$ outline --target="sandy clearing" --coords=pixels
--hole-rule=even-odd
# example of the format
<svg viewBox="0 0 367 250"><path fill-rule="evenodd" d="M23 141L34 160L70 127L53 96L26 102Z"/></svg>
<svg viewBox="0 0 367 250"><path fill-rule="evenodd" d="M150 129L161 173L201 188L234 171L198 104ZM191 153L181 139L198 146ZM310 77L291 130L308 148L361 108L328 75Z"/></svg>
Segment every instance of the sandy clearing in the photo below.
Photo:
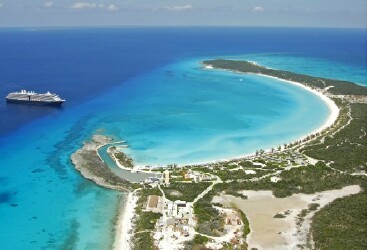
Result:
<svg viewBox="0 0 367 250"><path fill-rule="evenodd" d="M248 196L247 200L228 195L221 196L217 201L224 200L225 202L234 204L246 214L250 223L251 232L248 236L247 241L250 249L254 248L261 249L297 249L297 245L306 245L311 222L315 211L309 213L304 219L303 223L298 227L296 223L298 215L302 209L307 209L310 203L316 203L320 204L318 210L334 200L342 197L360 192L361 188L355 185L336 190L332 190L310 194L295 194L286 198L275 198L271 191L243 191L242 193ZM287 210L289 214L284 218L272 218L276 213L284 214Z"/></svg>

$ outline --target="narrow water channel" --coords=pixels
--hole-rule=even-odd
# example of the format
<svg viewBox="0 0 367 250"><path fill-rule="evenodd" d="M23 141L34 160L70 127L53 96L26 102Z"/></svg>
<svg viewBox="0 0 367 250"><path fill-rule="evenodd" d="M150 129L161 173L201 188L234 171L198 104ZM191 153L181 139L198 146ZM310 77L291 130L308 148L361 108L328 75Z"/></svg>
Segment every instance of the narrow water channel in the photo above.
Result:
<svg viewBox="0 0 367 250"><path fill-rule="evenodd" d="M134 173L129 170L127 170L119 168L112 158L110 156L107 151L107 149L112 145L108 144L99 149L98 152L100 156L102 159L111 170L118 176L131 182L141 182L145 180L150 177L155 177L160 178L161 174L138 172L134 172Z"/></svg>

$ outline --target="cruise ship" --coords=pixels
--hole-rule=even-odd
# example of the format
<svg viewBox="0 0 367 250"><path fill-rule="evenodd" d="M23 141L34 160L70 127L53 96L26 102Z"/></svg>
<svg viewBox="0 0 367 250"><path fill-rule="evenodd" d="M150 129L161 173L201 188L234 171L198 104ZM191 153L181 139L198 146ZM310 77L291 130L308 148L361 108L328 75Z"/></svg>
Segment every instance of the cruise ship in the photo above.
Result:
<svg viewBox="0 0 367 250"><path fill-rule="evenodd" d="M61 104L66 101L62 99L57 95L53 93L48 92L43 94L36 93L32 91L21 90L20 92L13 92L9 93L6 97L6 101L8 102L17 103L36 104L43 105L61 105Z"/></svg>

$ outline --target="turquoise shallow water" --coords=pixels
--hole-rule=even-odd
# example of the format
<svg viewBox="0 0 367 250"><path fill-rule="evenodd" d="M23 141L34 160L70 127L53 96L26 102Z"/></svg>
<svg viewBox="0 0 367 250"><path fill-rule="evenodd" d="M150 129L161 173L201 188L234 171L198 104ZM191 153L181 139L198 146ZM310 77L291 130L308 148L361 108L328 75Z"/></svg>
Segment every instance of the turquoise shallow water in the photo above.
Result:
<svg viewBox="0 0 367 250"><path fill-rule="evenodd" d="M0 207L2 214L8 215L1 221L12 226L13 230L1 227L0 241L16 242L21 246L63 248L67 243L81 249L86 246L97 249L111 245L113 234L109 233L116 211L120 194L102 189L83 179L75 171L70 161L70 155L97 130L105 134L126 140L129 145L128 152L139 165L161 165L173 163L185 164L202 162L240 156L260 148L268 148L297 138L319 127L328 116L328 109L319 98L300 88L275 80L253 75L241 75L213 70L202 70L200 63L201 59L196 59L170 64L130 80L123 86L116 87L111 91L82 105L58 113L33 122L10 136L1 138L2 163L10 166L2 170L2 195L9 205ZM18 227L23 232L33 232L30 234L17 235ZM65 117L69 118L65 124Z"/></svg>
<svg viewBox="0 0 367 250"><path fill-rule="evenodd" d="M109 232L116 213L116 207L121 194L111 191L106 191L85 180L75 171L70 162L70 154L79 147L82 139L78 136L87 136L83 130L89 125L82 119L70 127L62 123L62 114L35 122L30 126L20 130L17 134L0 140L2 157L1 161L1 193L2 203L0 207L1 215L0 239L3 244L2 249L37 249L44 248L51 249L55 248L66 249L67 247L78 248L90 247L94 249L108 248L114 235ZM101 204L109 204L109 206L101 206Z"/></svg>
<svg viewBox="0 0 367 250"><path fill-rule="evenodd" d="M129 83L137 88L129 92L127 97L123 89L116 88L106 99L117 100L108 110L103 113L101 120L109 122L105 125L114 133L128 142L129 148L126 152L132 156L138 165L154 165L199 163L232 157L236 157L253 152L257 149L270 147L296 139L318 128L325 120L328 115L328 109L320 99L312 94L298 87L279 81L255 75L240 75L222 71L202 69L200 64L201 58L168 65L143 76L132 79Z"/></svg>
<svg viewBox="0 0 367 250"><path fill-rule="evenodd" d="M336 77L342 79L365 79L365 30L317 30L318 37L311 36L316 31L308 29L226 28L171 29L167 28L147 29L128 29L12 30L0 30L0 95L5 96L7 92L24 88L42 92L48 90L57 92L68 101L60 109L0 104L0 241L2 249L110 249L114 235L113 229L116 209L123 194L101 188L82 178L70 162L70 155L96 132L126 140L130 147L128 151L137 163L143 165L161 165L173 163L193 163L234 157L293 140L319 127L328 115L327 107L314 95L294 86L259 76L235 74L213 70L202 70L199 63L205 58L215 58L222 55L233 57L240 55L264 65L313 75L328 74L328 68L338 66Z"/></svg>

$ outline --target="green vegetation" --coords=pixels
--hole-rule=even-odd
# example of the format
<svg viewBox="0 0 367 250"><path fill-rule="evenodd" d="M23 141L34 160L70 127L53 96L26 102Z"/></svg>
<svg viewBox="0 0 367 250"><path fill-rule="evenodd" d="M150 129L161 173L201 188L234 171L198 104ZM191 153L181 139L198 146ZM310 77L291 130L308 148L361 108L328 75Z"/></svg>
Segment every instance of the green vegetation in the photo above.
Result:
<svg viewBox="0 0 367 250"><path fill-rule="evenodd" d="M140 232L142 233L135 234L133 240L133 245L134 245L133 249L136 250L153 250L154 248L154 243L151 234L151 232Z"/></svg>
<svg viewBox="0 0 367 250"><path fill-rule="evenodd" d="M329 162L331 167L341 170L357 171L363 170L367 170L367 104L350 104L352 120L346 127L334 135L326 136L323 144L316 144L305 147L303 151L308 156Z"/></svg>
<svg viewBox="0 0 367 250"><path fill-rule="evenodd" d="M289 210L287 210L282 213L278 213L273 216L273 218L284 218L288 216L286 215L289 215L291 211Z"/></svg>
<svg viewBox="0 0 367 250"><path fill-rule="evenodd" d="M211 236L219 236L223 227L223 218L219 213L217 209L212 206L211 202L215 193L212 191L210 191L201 199L197 201L194 205L194 213L197 219L197 226L196 230L200 233Z"/></svg>
<svg viewBox="0 0 367 250"><path fill-rule="evenodd" d="M311 203L309 204L307 209L302 209L300 213L297 217L297 221L296 224L299 226L303 223L304 219L310 212L315 211L317 210L320 205L317 203Z"/></svg>
<svg viewBox="0 0 367 250"><path fill-rule="evenodd" d="M134 166L133 159L124 153L120 151L117 150L115 146L111 146L110 149L111 154L113 154L119 163L123 166L127 168L133 168Z"/></svg>
<svg viewBox="0 0 367 250"><path fill-rule="evenodd" d="M153 230L156 222L161 216L161 214L150 212L144 212L140 214L140 217L136 224L136 231L140 232L141 231L149 230Z"/></svg>
<svg viewBox="0 0 367 250"><path fill-rule="evenodd" d="M132 240L134 246L133 249L143 250L148 249L153 249L153 241L151 233L154 229L155 225L157 221L162 215L157 213L143 211L147 202L148 195L161 195L161 191L157 188L153 189L142 189L138 191L139 198L137 202L137 205L135 209L135 218L134 223L135 221L134 234Z"/></svg>
<svg viewBox="0 0 367 250"><path fill-rule="evenodd" d="M286 215L279 213L276 214L272 217L275 218L285 218L286 216Z"/></svg>
<svg viewBox="0 0 367 250"><path fill-rule="evenodd" d="M239 190L235 191L236 190L226 189L225 192L226 195L230 195L240 198L244 199L248 199L249 198L245 195L239 192Z"/></svg>
<svg viewBox="0 0 367 250"><path fill-rule="evenodd" d="M221 183L216 185L215 189L219 191L233 192L243 190L272 190L275 196L279 198L283 198L291 195L295 193L305 193L309 194L322 191L341 188L348 185L359 184L363 183L364 180L360 177L358 177L342 174L331 169L322 162L319 162L315 165L304 166L292 169L288 171L284 171L278 176L282 179L275 183L270 181L270 177L254 182L241 182Z"/></svg>
<svg viewBox="0 0 367 250"><path fill-rule="evenodd" d="M309 76L281 70L270 69L245 61L223 60L203 61L204 65L211 65L216 68L247 73L261 74L276 77L281 79L299 82L312 88L324 89L328 88L327 92L334 95L347 95L342 99L333 99L340 108L340 114L336 123L327 131L309 136L304 142L308 139L314 139L301 146L299 141L285 146L295 149L308 156L319 160L318 164L298 167L294 164L295 168L288 170L282 169L288 164L283 156L275 162L269 162L263 154L263 150L257 151L257 161L267 166L257 166L248 161L236 162L240 166L247 168L258 168L263 170L284 170L278 175L281 179L275 183L270 181L270 177L255 181L250 181L237 170L232 172L228 170L235 168L230 162L218 167L213 167L213 173L218 175L224 181L230 181L218 184L213 189L212 193L225 192L232 195L242 190L272 190L276 197L285 197L295 193L312 193L334 189L338 189L346 186L355 184L359 185L365 190L361 193L342 199L338 199L316 213L312 227L312 233L317 249L367 249L366 233L367 229L367 211L365 207L367 203L366 184L365 176L356 176L351 174L367 171L367 104L363 103L366 99L367 88L350 82ZM298 222L301 223L310 212L317 210L319 204L313 203L306 209L302 210L298 217ZM287 214L275 214L274 218L284 218ZM202 208L207 208L203 202ZM211 219L209 217L202 216L202 218Z"/></svg>
<svg viewBox="0 0 367 250"><path fill-rule="evenodd" d="M204 246L206 243L210 241L211 240L207 237L197 234L196 234L193 240L185 242L185 250L201 250L199 249L204 248L205 250Z"/></svg>
<svg viewBox="0 0 367 250"><path fill-rule="evenodd" d="M236 211L240 214L242 222L243 222L243 233L245 238L246 238L248 234L249 234L251 230L250 229L250 225L247 217L243 211L239 209L236 209Z"/></svg>
<svg viewBox="0 0 367 250"><path fill-rule="evenodd" d="M255 165L250 161L244 160L240 160L238 164L244 168L258 168L262 166L259 165Z"/></svg>
<svg viewBox="0 0 367 250"><path fill-rule="evenodd" d="M232 171L228 170L218 170L216 173L216 174L222 181L233 180L243 180L250 179L263 176L264 175L276 172L273 170L256 170L256 174L246 174L244 170L236 170Z"/></svg>
<svg viewBox="0 0 367 250"><path fill-rule="evenodd" d="M345 198L336 200L319 211L315 214L312 225L311 230L316 249L367 249L367 211L366 207L367 201L367 193L363 192L355 195L349 196Z"/></svg>
<svg viewBox="0 0 367 250"><path fill-rule="evenodd" d="M335 102L342 108L340 117L323 141L317 139L310 142L303 147L302 152L311 157L325 161L327 164L321 161L314 165L303 166L282 172L279 176L281 180L276 183L271 182L269 177L255 182L245 181L236 181L229 183L222 183L215 186L215 192L224 191L231 194L244 189L253 190L273 190L275 197L285 197L295 193L313 193L326 190L337 189L350 185L357 184L361 186L366 190L366 178L362 176L354 176L349 173L366 169L367 163L367 111L367 104L342 103L339 99ZM365 192L338 200L319 211L314 218L314 222L312 226L312 233L317 249L366 249L367 242L365 238L367 229L366 220L367 216L365 206L367 202L367 196ZM302 223L306 215L317 209L319 205L315 203L300 213L297 223ZM349 106L351 119L349 126L342 127L349 121L348 114ZM287 214L276 214L275 218L283 218ZM266 166L270 166L268 162L262 161ZM339 169L345 172L341 172L333 169Z"/></svg>
<svg viewBox="0 0 367 250"><path fill-rule="evenodd" d="M201 235L196 234L193 240L196 246L197 245L205 245L208 241L209 243L209 238Z"/></svg>
<svg viewBox="0 0 367 250"><path fill-rule="evenodd" d="M367 95L367 88L356 84L352 82L336 80L329 79L320 77L316 77L290 72L288 71L271 69L261 66L245 61L228 60L222 59L218 59L214 60L203 61L203 65L211 65L215 68L221 69L241 72L246 73L253 73L262 74L275 77L286 80L299 82L307 86L315 88L319 88L332 87L328 90L331 94L340 95Z"/></svg>
<svg viewBox="0 0 367 250"><path fill-rule="evenodd" d="M93 178L103 179L103 185L110 188L117 189L122 189L130 191L138 186L134 185L128 181L121 178L114 174L110 168L101 160L96 151L92 150L87 150L81 149L75 153L75 158L79 158L77 165L76 163L76 168L81 170L81 172L86 170L93 180Z"/></svg>
<svg viewBox="0 0 367 250"><path fill-rule="evenodd" d="M357 184L358 183L356 179L350 176L337 173L329 168L322 162L319 162L315 165L311 165L303 167L295 168L288 171L283 171L280 175L281 180L276 183L272 183L271 186L273 186L274 195L278 197L285 197L295 193L304 193L309 194L322 191L341 188L347 185Z"/></svg>
<svg viewBox="0 0 367 250"><path fill-rule="evenodd" d="M280 180L275 183L270 181L270 177L255 181L250 181L242 176L242 170L229 171L234 168L233 161L226 163L217 163L210 166L212 170L205 168L205 172L217 175L224 181L230 181L215 185L213 190L195 205L194 211L197 216L199 224L197 231L208 235L219 235L220 233L217 229L221 223L218 212L211 206L210 201L215 193L222 192L238 196L238 191L245 190L272 190L276 197L285 197L297 193L312 193L341 188L350 185L358 184L366 190L366 178L362 176L350 175L350 173L362 171L367 169L367 104L351 103L337 99L334 101L342 108L338 120L327 133L323 132L317 135L319 137L309 142L303 147L297 146L305 155L321 160L314 165L302 166L283 171L279 174ZM317 249L366 249L366 242L365 237L367 228L366 223L367 213L365 207L367 196L365 192L338 200L317 212L312 227L312 233ZM271 173L284 167L282 164L275 163L264 160L260 155L256 161L266 165L265 167L253 165L250 161L242 160L235 163L244 168L262 168L257 173L266 169ZM297 219L298 224L302 223L305 216L319 207L318 203L313 203L306 209L302 210ZM274 218L283 218L288 214L276 214ZM280 154L281 160L288 157ZM205 167L195 167L197 171ZM352 119L348 125L349 115ZM325 139L320 140L324 135Z"/></svg>
<svg viewBox="0 0 367 250"><path fill-rule="evenodd" d="M212 173L213 171L208 168L209 167L203 166L193 166L190 168L194 171L198 171L204 173ZM215 167L215 169L218 169L218 167Z"/></svg>
<svg viewBox="0 0 367 250"><path fill-rule="evenodd" d="M192 201L201 193L207 188L211 185L211 182L189 183L180 182L170 183L169 187L162 187L167 199L174 201L177 200L181 200L190 202Z"/></svg>
<svg viewBox="0 0 367 250"><path fill-rule="evenodd" d="M147 203L147 199L149 195L162 195L161 191L157 188L143 188L145 189L140 189L138 192L139 198L137 202L137 205L136 210L140 211L144 209L145 207L143 206Z"/></svg>

